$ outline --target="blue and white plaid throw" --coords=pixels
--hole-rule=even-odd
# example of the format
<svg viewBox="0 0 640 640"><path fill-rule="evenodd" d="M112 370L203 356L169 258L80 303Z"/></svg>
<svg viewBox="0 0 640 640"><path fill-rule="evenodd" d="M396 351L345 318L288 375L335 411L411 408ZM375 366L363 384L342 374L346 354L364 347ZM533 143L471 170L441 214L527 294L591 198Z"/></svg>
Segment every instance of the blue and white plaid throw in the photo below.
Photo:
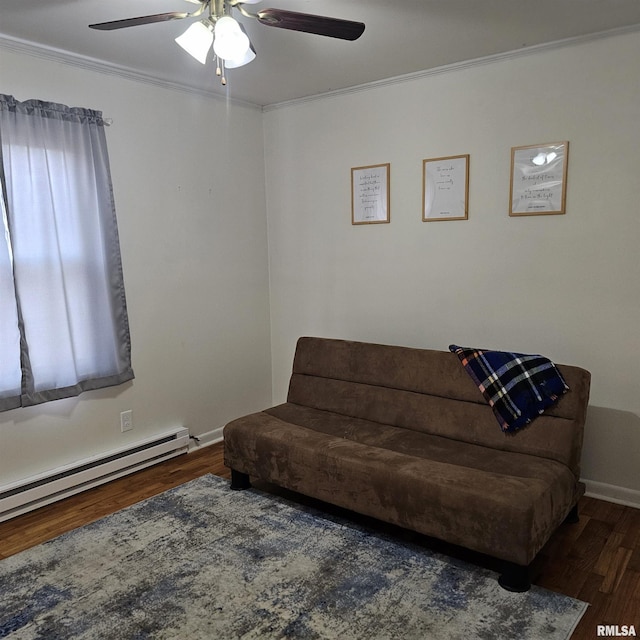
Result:
<svg viewBox="0 0 640 640"><path fill-rule="evenodd" d="M560 396L570 389L553 362L542 356L490 350L465 348L450 344L449 350L457 355L465 369L474 381L491 407L503 431L512 432L522 428L556 402Z"/></svg>

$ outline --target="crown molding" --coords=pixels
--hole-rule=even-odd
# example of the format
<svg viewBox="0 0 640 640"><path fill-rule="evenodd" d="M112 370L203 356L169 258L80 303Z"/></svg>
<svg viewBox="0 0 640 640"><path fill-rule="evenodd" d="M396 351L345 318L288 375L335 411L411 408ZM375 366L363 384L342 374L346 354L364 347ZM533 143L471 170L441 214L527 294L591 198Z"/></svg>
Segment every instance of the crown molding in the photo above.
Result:
<svg viewBox="0 0 640 640"><path fill-rule="evenodd" d="M626 26L594 33L526 47L520 49L450 64L397 76L323 93L263 106L263 112L269 111L322 99L366 91L397 84L410 82L424 78L442 74L524 57L536 54L560 49L616 36L639 32L640 24Z"/></svg>
<svg viewBox="0 0 640 640"><path fill-rule="evenodd" d="M63 50L0 34L0 48L18 53L56 62L99 73L116 76L133 81L152 85L167 89L199 95L203 97L260 110L260 106L253 103L221 95L212 91L161 79L134 69L110 63L97 59Z"/></svg>
<svg viewBox="0 0 640 640"><path fill-rule="evenodd" d="M61 63L96 72L111 75L168 89L195 94L203 97L260 110L264 112L323 99L356 93L413 81L445 73L453 72L503 61L515 59L543 52L551 51L612 37L640 31L640 23L623 27L522 48L515 50L401 75L332 91L263 106L250 102L224 96L212 91L161 79L134 69L110 63L94 58L0 34L0 47L11 51Z"/></svg>

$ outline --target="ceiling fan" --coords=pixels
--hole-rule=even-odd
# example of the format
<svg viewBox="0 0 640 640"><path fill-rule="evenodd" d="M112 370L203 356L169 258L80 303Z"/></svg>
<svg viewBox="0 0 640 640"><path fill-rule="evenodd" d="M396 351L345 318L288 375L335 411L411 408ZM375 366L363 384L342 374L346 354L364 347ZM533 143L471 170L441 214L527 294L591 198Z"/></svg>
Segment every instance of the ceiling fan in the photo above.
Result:
<svg viewBox="0 0 640 640"><path fill-rule="evenodd" d="M186 0L200 6L193 12L171 12L98 23L89 25L90 29L111 30L141 25L202 16L208 10L207 17L193 23L182 35L175 39L178 44L200 62L205 65L208 52L212 45L217 63L216 74L221 77L222 85L226 84L225 69L241 67L255 59L256 53L242 25L231 16L232 10L236 9L241 15L256 19L264 25L353 41L361 36L365 28L363 23L340 19L271 8L263 9L254 14L243 6L257 4L263 0Z"/></svg>

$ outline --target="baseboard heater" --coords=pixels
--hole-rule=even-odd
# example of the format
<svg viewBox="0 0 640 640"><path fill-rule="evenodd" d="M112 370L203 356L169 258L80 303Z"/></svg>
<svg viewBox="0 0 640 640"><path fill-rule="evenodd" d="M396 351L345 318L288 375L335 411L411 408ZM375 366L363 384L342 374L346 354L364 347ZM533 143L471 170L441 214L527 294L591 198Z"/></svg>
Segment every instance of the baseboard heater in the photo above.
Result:
<svg viewBox="0 0 640 640"><path fill-rule="evenodd" d="M186 452L189 444L189 430L181 427L146 440L133 443L124 448L114 450L90 457L11 484L0 487L0 522L4 521L32 510L158 463Z"/></svg>

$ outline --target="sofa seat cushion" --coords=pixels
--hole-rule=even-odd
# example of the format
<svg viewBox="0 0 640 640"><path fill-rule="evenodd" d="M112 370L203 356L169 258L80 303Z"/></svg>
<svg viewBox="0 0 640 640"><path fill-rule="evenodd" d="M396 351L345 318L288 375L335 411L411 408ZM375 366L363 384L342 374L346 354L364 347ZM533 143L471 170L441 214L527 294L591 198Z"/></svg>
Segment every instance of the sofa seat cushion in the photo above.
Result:
<svg viewBox="0 0 640 640"><path fill-rule="evenodd" d="M529 564L576 501L580 488L569 468L554 460L499 450L293 404L287 403L234 421L225 427L225 463L234 469L307 495L404 527L522 565Z"/></svg>

